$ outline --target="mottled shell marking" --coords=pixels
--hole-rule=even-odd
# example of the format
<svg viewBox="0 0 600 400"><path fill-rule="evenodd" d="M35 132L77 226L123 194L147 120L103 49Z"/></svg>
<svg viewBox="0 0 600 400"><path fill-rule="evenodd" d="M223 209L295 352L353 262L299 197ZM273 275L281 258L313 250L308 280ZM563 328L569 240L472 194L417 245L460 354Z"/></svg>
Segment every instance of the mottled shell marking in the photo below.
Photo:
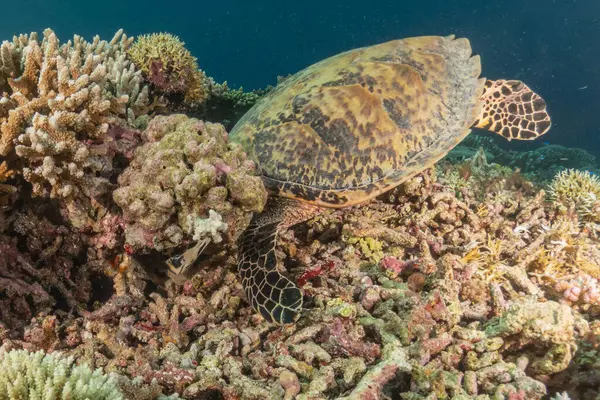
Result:
<svg viewBox="0 0 600 400"><path fill-rule="evenodd" d="M397 185L436 162L468 134L480 111L480 98L486 80L479 78L481 70L479 56L472 57L469 40L450 37L419 37L398 40L346 52L321 61L288 78L252 108L236 125L230 134L231 140L240 142L253 160L258 164L268 188L276 194L327 207L340 207L364 202Z"/></svg>

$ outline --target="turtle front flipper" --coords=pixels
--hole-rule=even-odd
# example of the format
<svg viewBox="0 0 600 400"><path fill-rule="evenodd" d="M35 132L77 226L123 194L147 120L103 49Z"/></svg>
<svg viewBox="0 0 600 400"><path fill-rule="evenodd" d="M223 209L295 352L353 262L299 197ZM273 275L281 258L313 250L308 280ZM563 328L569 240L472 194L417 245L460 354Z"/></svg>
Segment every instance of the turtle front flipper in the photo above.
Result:
<svg viewBox="0 0 600 400"><path fill-rule="evenodd" d="M485 84L485 88L481 98L483 105L478 120L474 123L474 127L485 129L499 134L509 140L515 139L520 140L532 140L544 134L550 129L551 121L546 109L546 102L522 82L517 80L502 80L492 81L488 80Z"/></svg>
<svg viewBox="0 0 600 400"><path fill-rule="evenodd" d="M292 323L299 318L303 300L303 294L296 284L279 272L277 268L278 261L275 252L277 236L279 231L306 220L319 213L320 209L316 207L303 204L297 201L278 198L270 198L265 212L255 216L240 238L238 244L238 268L244 290L248 300L254 309L259 312L267 321L282 324Z"/></svg>

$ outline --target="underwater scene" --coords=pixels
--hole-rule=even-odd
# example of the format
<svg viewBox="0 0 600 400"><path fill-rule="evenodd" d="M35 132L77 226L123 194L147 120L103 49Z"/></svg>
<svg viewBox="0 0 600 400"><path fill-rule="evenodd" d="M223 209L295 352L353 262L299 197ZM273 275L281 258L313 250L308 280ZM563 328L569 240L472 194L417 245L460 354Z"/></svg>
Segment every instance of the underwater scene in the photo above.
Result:
<svg viewBox="0 0 600 400"><path fill-rule="evenodd" d="M0 28L0 400L58 399L347 400L600 400L600 29L600 4L597 0L405 1L259 1L32 1L3 4Z"/></svg>

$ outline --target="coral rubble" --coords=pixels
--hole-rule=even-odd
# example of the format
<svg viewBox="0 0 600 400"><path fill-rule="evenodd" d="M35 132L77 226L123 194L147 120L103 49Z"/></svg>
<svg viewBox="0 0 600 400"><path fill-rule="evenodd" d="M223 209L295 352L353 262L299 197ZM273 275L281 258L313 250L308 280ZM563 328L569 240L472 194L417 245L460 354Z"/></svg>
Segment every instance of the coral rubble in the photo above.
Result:
<svg viewBox="0 0 600 400"><path fill-rule="evenodd" d="M544 196L525 196L508 207L493 196L480 205L469 192L462 201L438 183L430 170L370 205L327 213L282 235L281 258L306 264L308 269L290 271L302 279L306 293L313 299L304 317L295 325L279 328L268 325L246 305L232 256L216 263L206 261L199 272L180 285L168 281L163 294L143 295L150 281L138 272L141 264L132 258L128 269L139 276L96 310L77 318L59 318L53 329L70 333L63 339L54 339L54 347L109 373L120 374L143 385L159 385L164 394L177 393L184 398L201 398L218 393L225 398L257 399L262 398L380 398L398 396L405 399L438 398L516 398L541 399L552 390L551 376L559 376L580 361L581 349L588 346L591 327L585 318L598 314L593 306L574 308L570 301L543 280L532 266L537 249L553 245L549 237L565 234L542 228L553 224L551 211L545 206ZM41 344L11 339L5 345L38 349ZM44 319L33 319L27 331L43 330ZM577 395L576 381L562 377L571 394ZM173 115L173 125L190 120ZM159 135L153 145L167 137ZM518 191L503 185L503 191ZM580 229L576 223L569 229Z"/></svg>

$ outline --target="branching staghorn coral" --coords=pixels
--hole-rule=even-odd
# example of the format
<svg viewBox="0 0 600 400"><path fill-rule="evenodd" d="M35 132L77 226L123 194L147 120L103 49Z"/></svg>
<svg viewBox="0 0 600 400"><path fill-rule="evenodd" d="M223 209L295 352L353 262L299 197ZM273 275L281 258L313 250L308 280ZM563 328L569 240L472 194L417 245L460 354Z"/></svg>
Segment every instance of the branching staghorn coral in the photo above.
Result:
<svg viewBox="0 0 600 400"><path fill-rule="evenodd" d="M564 301L572 305L591 305L600 306L600 286L598 282L600 275L600 249L586 230L580 227L575 218L568 218L561 216L548 226L541 229L535 241L538 243L538 247L529 252L522 252L516 256L526 267L529 274L537 284L541 284L558 293Z"/></svg>
<svg viewBox="0 0 600 400"><path fill-rule="evenodd" d="M45 128L45 133L53 142L69 144L77 140L101 138L107 131L107 124L117 117L127 117L134 118L148 111L148 88L142 85L141 72L136 70L124 56L133 41L120 30L109 43L96 37L91 44L76 34L73 40L61 45L53 30L47 29L41 42L36 33L15 37L12 42L4 41L1 46L2 62L1 69L6 83L2 86L3 96L0 100L0 115L1 129L0 154L7 155L13 148L16 140L28 127L33 126L35 131ZM38 113L37 128L31 120Z"/></svg>
<svg viewBox="0 0 600 400"><path fill-rule="evenodd" d="M128 51L128 55L135 65L143 71L148 80L164 93L179 93L184 95L186 103L203 103L209 96L209 80L203 71L199 70L195 57L184 47L185 43L175 36L167 33L155 33L148 35L141 35Z"/></svg>

